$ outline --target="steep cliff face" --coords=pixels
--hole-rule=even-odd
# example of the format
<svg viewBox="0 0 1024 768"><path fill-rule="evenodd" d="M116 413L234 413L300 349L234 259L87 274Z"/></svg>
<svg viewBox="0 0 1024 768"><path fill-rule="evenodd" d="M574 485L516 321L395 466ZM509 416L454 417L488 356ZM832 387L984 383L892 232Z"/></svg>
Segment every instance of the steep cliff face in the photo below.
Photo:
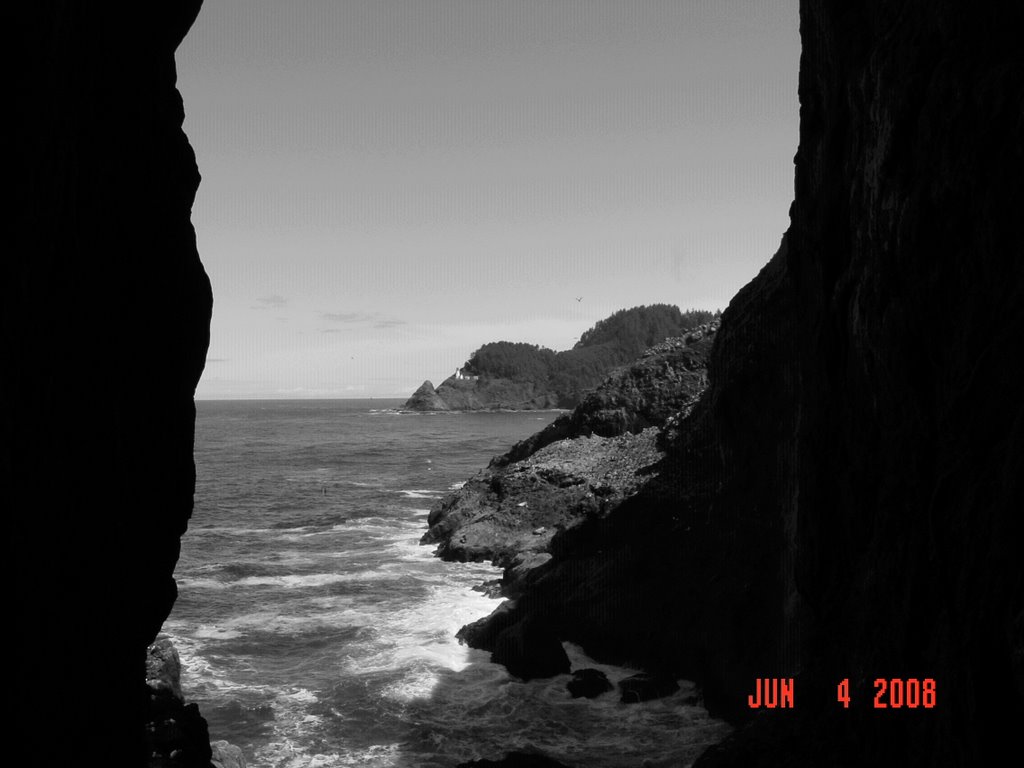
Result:
<svg viewBox="0 0 1024 768"><path fill-rule="evenodd" d="M831 748L851 764L884 763L899 754L920 765L964 765L992 763L1024 712L1022 677L1022 455L1024 418L1022 370L1000 358L1024 343L1024 242L1018 213L1024 203L1023 64L1017 32L1024 26L1021 8L920 2L835 4L805 0L801 12L801 134L783 277L794 313L768 314L755 330L754 346L793 339L777 364L759 371L757 388L742 383L751 366L725 335L712 363L712 423L724 475L714 514L765 508L783 542L778 571L785 608L774 642L785 665L802 672L807 699L825 698L799 712L814 749ZM926 714L873 710L875 678L933 677L945 704ZM736 407L750 397L754 406L781 403L775 435L763 429L767 419ZM849 713L837 712L834 685L850 677L856 702ZM790 749L808 761L813 753L798 740ZM737 306L733 324L749 313Z"/></svg>
<svg viewBox="0 0 1024 768"><path fill-rule="evenodd" d="M82 761L106 765L139 765L144 763L145 653L177 595L172 573L192 506L194 389L204 364L212 299L209 284L198 257L189 211L200 179L194 157L182 130L183 105L175 86L174 51L199 11L199 0L143 4L46 2L19 5L12 11L8 103L12 125L9 184L14 206L3 267L4 403L6 409L2 468L8 545L4 560L13 642L6 695L15 712L5 753L21 766Z"/></svg>

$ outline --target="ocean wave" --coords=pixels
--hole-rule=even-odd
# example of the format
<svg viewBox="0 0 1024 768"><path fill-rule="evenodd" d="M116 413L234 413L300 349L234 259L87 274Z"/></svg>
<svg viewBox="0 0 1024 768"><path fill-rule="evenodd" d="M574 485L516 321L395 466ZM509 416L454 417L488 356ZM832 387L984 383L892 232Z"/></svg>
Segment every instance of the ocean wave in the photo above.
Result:
<svg viewBox="0 0 1024 768"><path fill-rule="evenodd" d="M203 534L216 534L225 535L235 538L242 536L264 534L277 534L289 531L299 531L306 530L306 527L300 527L289 529L269 528L247 528L231 526L205 526L201 527L193 524L189 526L188 535L193 536Z"/></svg>
<svg viewBox="0 0 1024 768"><path fill-rule="evenodd" d="M441 498L437 491L430 489L412 489L408 490L400 490L399 493L403 495L404 498L411 499L437 499Z"/></svg>
<svg viewBox="0 0 1024 768"><path fill-rule="evenodd" d="M393 578L394 574L384 570L375 570L349 574L345 573L323 573L298 575L294 574L279 576L254 576L244 578L232 583L239 586L270 586L290 589L301 588L319 587L337 583L356 581L372 581Z"/></svg>
<svg viewBox="0 0 1024 768"><path fill-rule="evenodd" d="M377 581L396 578L394 570L385 568L353 573L325 573L303 574L265 575L246 576L232 580L204 579L195 579L187 577L178 577L178 583L181 588L196 589L226 589L234 587L273 587L285 589L294 589L313 588L346 582Z"/></svg>

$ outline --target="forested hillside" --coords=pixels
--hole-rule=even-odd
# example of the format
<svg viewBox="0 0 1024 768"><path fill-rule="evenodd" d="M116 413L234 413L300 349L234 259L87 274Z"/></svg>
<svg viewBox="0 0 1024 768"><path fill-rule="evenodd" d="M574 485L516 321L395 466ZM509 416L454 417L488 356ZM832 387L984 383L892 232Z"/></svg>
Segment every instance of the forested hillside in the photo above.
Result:
<svg viewBox="0 0 1024 768"><path fill-rule="evenodd" d="M680 311L678 307L664 303L619 310L583 333L573 349L559 352L533 344L502 341L483 344L469 359L463 368L465 375L530 383L554 393L560 404L574 404L582 394L596 386L611 369L632 361L646 349L670 337L683 335L688 331L711 321L720 314L705 310Z"/></svg>

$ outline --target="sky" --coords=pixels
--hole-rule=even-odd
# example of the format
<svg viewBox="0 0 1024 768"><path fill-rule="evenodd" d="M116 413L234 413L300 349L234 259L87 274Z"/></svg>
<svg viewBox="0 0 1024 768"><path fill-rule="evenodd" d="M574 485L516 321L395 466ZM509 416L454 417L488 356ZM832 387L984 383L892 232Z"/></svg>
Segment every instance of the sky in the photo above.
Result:
<svg viewBox="0 0 1024 768"><path fill-rule="evenodd" d="M185 126L203 177L192 213L200 254L215 290L211 346L196 398L408 397L426 378L438 385L486 341L526 341L559 350L570 348L583 331L618 309L659 302L701 309L720 309L772 257L788 224L798 132L798 0L360 0L208 0L177 53L178 83L186 108Z"/></svg>

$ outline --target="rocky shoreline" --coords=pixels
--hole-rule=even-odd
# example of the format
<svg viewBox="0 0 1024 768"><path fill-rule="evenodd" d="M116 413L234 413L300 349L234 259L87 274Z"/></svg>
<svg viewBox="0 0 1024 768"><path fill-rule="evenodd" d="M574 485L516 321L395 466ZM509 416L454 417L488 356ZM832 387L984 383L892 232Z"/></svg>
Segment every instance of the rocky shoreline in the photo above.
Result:
<svg viewBox="0 0 1024 768"><path fill-rule="evenodd" d="M586 522L602 519L652 480L665 457L663 427L685 417L707 385L705 361L719 325L711 323L684 337L669 339L644 353L635 363L617 369L575 409L491 461L490 465L435 505L428 518L428 529L421 543L437 545L437 556L454 561L490 561L505 569L499 591L509 598L519 595L519 583L551 559L556 538Z"/></svg>

